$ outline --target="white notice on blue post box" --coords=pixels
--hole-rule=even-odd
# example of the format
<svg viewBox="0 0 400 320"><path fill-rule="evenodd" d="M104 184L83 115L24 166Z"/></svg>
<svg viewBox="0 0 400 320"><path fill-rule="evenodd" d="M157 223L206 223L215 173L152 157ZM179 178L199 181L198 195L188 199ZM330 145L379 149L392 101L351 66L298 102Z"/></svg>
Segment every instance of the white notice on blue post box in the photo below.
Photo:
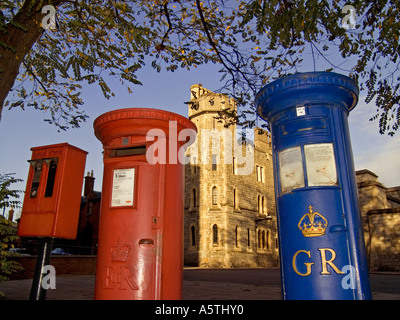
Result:
<svg viewBox="0 0 400 320"><path fill-rule="evenodd" d="M283 193L290 192L292 189L304 187L304 179L302 158L300 146L284 149L283 151L279 152L279 166L280 170L281 192Z"/></svg>
<svg viewBox="0 0 400 320"><path fill-rule="evenodd" d="M135 168L131 168L127 169L115 169L113 173L113 181L112 192L111 207L128 206L132 206L134 199L134 186L135 172Z"/></svg>
<svg viewBox="0 0 400 320"><path fill-rule="evenodd" d="M330 186L337 185L337 174L336 169L334 152L332 143L320 143L318 144L313 144L305 145L304 148L306 164L308 185L311 186Z"/></svg>

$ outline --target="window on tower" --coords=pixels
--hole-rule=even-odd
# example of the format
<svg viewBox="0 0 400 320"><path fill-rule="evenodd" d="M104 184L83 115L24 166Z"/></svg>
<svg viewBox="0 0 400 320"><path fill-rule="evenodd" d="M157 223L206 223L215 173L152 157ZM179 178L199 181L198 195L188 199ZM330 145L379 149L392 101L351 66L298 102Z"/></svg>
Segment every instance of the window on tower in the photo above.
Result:
<svg viewBox="0 0 400 320"><path fill-rule="evenodd" d="M212 228L213 230L213 245L218 245L218 227L215 223Z"/></svg>
<svg viewBox="0 0 400 320"><path fill-rule="evenodd" d="M256 165L256 169L257 181L260 182L265 183L265 178L264 167Z"/></svg>
<svg viewBox="0 0 400 320"><path fill-rule="evenodd" d="M218 205L218 194L217 187L214 186L212 189L212 205Z"/></svg>
<svg viewBox="0 0 400 320"><path fill-rule="evenodd" d="M239 203L238 194L238 190L235 188L233 191L233 204L234 210L239 210Z"/></svg>
<svg viewBox="0 0 400 320"><path fill-rule="evenodd" d="M192 206L194 209L197 205L196 198L197 197L196 194L196 190L194 187L192 190Z"/></svg>
<svg viewBox="0 0 400 320"><path fill-rule="evenodd" d="M213 154L212 157L212 171L216 171L217 169L217 155Z"/></svg>
<svg viewBox="0 0 400 320"><path fill-rule="evenodd" d="M235 247L238 248L239 246L239 240L238 236L239 232L239 228L237 225L235 228Z"/></svg>
<svg viewBox="0 0 400 320"><path fill-rule="evenodd" d="M194 246L196 245L195 232L195 226L192 226L191 229L191 245Z"/></svg>

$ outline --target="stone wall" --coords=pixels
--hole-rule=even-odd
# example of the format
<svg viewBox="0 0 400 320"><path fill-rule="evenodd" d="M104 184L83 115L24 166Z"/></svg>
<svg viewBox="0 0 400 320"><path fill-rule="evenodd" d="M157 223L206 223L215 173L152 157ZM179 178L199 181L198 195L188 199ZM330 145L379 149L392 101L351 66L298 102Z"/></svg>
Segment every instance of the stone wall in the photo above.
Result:
<svg viewBox="0 0 400 320"><path fill-rule="evenodd" d="M367 248L370 271L395 271L400 272L400 208L393 208L391 209L372 210L368 212L368 218L369 234L370 240Z"/></svg>
<svg viewBox="0 0 400 320"><path fill-rule="evenodd" d="M360 211L363 223L363 229L369 267L370 271L400 271L400 187L387 188L378 181L378 176L373 172L364 169L356 172L358 188Z"/></svg>
<svg viewBox="0 0 400 320"><path fill-rule="evenodd" d="M50 265L54 266L56 271L56 275L69 274L87 274L94 275L96 270L96 264L97 256L89 255L66 255L56 256L52 255L51 258ZM12 275L11 279L28 279L33 278L36 264L37 256L33 255L24 257L14 258L16 261L20 262L25 270L18 273Z"/></svg>

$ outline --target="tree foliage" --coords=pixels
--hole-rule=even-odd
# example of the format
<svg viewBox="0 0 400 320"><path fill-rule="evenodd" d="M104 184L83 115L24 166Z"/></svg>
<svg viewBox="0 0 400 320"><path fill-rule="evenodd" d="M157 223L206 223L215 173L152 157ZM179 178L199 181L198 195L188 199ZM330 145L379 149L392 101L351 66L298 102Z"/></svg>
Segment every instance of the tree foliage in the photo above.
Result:
<svg viewBox="0 0 400 320"><path fill-rule="evenodd" d="M0 215L0 282L3 281L8 280L10 275L23 269L20 263L9 258L11 258L19 256L19 254L8 250L12 247L12 243L18 239L17 233L16 235L17 230L14 223L6 219ZM10 189L11 184L22 181L21 179L17 179L13 177L13 174L0 174L0 209L12 206L16 207L20 207L20 202L18 199L21 192L23 191ZM11 200L12 197L15 200ZM2 295L1 291L0 295Z"/></svg>
<svg viewBox="0 0 400 320"><path fill-rule="evenodd" d="M348 3L344 1L319 1L315 0L303 1L279 0L277 1L252 1L244 12L240 24L241 28L251 24L255 27L248 31L250 42L252 38L263 49L258 52L255 59L261 58L264 64L260 66L260 70L273 70L272 74L262 73L261 81L267 80L276 73L280 76L285 75L292 66L296 72L302 66L305 52L311 53L314 69L332 71L348 74L358 81L360 88L365 95L367 103L374 101L377 107L376 113L370 120L377 119L379 124L379 133L393 135L400 125L399 58L400 49L399 42L400 12L400 1L353 1ZM343 28L343 21L350 13L342 8L347 4L352 6L355 16L355 26L351 29ZM277 50L281 50L274 58L270 53Z"/></svg>
<svg viewBox="0 0 400 320"><path fill-rule="evenodd" d="M19 208L21 205L21 201L19 200L20 194L24 192L21 190L16 190L10 189L11 185L15 183L22 182L23 180L14 177L14 173L10 173L8 174L0 174L0 209L2 210L9 207L14 206L12 207Z"/></svg>
<svg viewBox="0 0 400 320"><path fill-rule="evenodd" d="M221 90L234 96L241 106L237 121L246 126L253 126L257 121L252 103L255 94L262 86L279 77L295 72L315 70L331 70L349 75L357 80L366 97L367 102L374 101L377 107L376 114L370 117L378 121L380 132L393 135L400 125L399 90L399 0L354 1L350 3L334 0L213 0L151 0L122 1L118 0L47 0L5 0L0 3L0 82L4 90L12 91L3 101L0 88L0 104L9 107L33 107L50 113L48 121L63 129L77 126L88 117L81 108L83 102L79 95L83 85L97 83L107 99L114 95L108 83L110 76L118 78L132 93L131 85L141 85L136 72L147 64L158 70L195 69L198 65L210 62L219 64L221 75ZM51 31L41 28L41 21L45 15L41 13L43 6L51 4L56 8L56 25ZM353 7L356 17L354 30L344 28L342 22L346 15L342 10L347 3ZM9 83L15 73L19 76L9 89L2 83ZM18 70L8 76L6 70L11 69L10 64L16 64ZM2 60L7 54L14 59Z"/></svg>
<svg viewBox="0 0 400 320"><path fill-rule="evenodd" d="M17 261L10 259L11 258L19 257L20 255L17 253L9 250L12 246L12 242L16 241L19 238L16 234L16 228L13 223L9 221L0 215L0 282L8 280L10 275L17 272L24 270L21 264ZM3 295L0 291L0 296Z"/></svg>

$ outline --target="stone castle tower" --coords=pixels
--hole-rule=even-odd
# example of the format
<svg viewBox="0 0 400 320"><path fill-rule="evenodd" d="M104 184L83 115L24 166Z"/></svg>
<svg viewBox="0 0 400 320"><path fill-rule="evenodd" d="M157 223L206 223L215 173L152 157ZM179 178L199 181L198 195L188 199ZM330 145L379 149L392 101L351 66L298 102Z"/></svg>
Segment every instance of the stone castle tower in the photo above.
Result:
<svg viewBox="0 0 400 320"><path fill-rule="evenodd" d="M254 128L254 141L237 142L239 135L235 124L227 126L227 121L218 119L219 111L236 112L236 102L224 94L218 94L206 89L200 84L191 86L191 99L189 103L189 117L196 125L198 129L197 141L187 151L190 161L185 167L185 201L184 224L184 255L185 265L209 267L277 267L279 262L273 176L272 152L269 134L265 130Z"/></svg>

